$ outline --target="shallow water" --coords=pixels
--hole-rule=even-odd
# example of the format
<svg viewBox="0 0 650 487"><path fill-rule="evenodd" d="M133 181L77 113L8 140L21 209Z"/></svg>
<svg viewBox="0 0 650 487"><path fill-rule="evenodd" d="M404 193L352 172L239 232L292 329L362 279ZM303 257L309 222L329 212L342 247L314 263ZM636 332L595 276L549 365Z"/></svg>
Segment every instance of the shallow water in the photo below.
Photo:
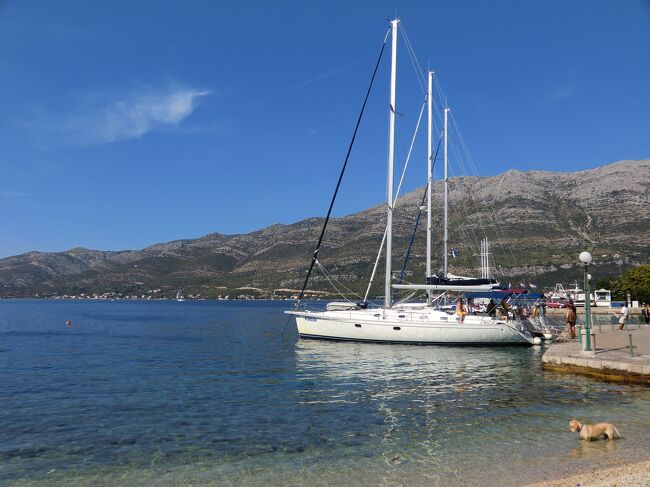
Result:
<svg viewBox="0 0 650 487"><path fill-rule="evenodd" d="M589 378L540 371L542 347L467 348L384 345L297 340L293 324L283 338L279 336L285 322L283 302L118 302L2 301L0 306L0 483L159 485L189 484L240 485L346 485L352 483L384 485L515 485L588 468L601 462L609 464L646 458L650 430L650 387L597 382ZM581 443L566 427L573 416L588 422L606 420L615 423L625 438L614 442Z"/></svg>

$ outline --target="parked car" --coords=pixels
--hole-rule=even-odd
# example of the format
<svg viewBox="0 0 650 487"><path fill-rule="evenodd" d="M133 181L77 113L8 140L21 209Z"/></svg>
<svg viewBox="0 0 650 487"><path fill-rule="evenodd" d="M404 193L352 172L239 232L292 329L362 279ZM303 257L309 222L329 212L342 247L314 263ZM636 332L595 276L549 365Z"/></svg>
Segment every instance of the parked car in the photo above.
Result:
<svg viewBox="0 0 650 487"><path fill-rule="evenodd" d="M568 304L568 299L563 299L554 298L547 300L545 303L546 307L551 308L566 308Z"/></svg>

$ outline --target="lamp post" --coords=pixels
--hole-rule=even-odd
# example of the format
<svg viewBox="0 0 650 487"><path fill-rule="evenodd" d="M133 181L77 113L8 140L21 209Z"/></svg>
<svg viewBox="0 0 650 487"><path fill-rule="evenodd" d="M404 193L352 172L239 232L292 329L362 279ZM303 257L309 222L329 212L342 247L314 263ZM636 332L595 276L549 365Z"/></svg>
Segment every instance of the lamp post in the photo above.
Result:
<svg viewBox="0 0 650 487"><path fill-rule="evenodd" d="M591 337L590 333L591 329L590 296L588 267L592 260L592 254L586 251L582 251L579 256L579 260L583 266L584 272L584 283L585 305L585 336L583 342L583 352L593 352L591 345Z"/></svg>

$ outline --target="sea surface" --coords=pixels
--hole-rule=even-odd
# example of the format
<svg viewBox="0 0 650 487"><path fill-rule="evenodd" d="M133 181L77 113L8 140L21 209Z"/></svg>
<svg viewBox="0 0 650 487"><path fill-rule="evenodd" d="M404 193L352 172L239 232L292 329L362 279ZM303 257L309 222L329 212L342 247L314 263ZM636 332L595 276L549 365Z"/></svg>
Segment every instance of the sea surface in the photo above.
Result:
<svg viewBox="0 0 650 487"><path fill-rule="evenodd" d="M510 486L590 469L593 465L609 465L650 458L650 391L648 387L600 382L590 378L541 371L542 347L485 348L387 345L298 340L293 321L282 336L287 302L61 301L0 300L0 485L10 485L301 485ZM615 441L582 442L567 430L572 417L588 422L613 421L625 438Z"/></svg>

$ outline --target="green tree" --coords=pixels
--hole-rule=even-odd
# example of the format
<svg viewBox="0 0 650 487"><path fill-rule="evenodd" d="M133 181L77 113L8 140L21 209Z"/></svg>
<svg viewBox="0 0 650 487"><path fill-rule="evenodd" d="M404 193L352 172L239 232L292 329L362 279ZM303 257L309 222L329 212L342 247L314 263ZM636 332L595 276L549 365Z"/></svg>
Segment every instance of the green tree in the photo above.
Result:
<svg viewBox="0 0 650 487"><path fill-rule="evenodd" d="M624 273L616 283L615 293L623 295L630 294L633 300L637 300L640 302L650 302L650 265L644 265L639 267L633 268Z"/></svg>

